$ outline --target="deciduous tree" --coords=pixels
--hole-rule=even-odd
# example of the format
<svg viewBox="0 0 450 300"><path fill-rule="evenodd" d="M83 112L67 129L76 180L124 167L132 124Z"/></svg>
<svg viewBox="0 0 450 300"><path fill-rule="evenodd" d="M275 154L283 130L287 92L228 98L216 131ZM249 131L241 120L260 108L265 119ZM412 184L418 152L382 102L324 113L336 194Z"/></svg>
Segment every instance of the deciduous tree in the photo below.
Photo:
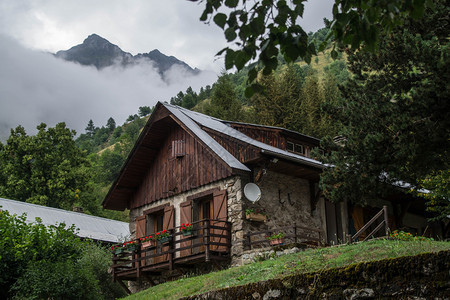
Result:
<svg viewBox="0 0 450 300"><path fill-rule="evenodd" d="M59 123L53 128L47 128L46 124L42 123L37 127L38 133L34 136L28 136L22 126L11 130L11 134L4 146L0 148L0 173L5 174L0 184L0 196L26 202L47 206L72 210L73 203L86 201L88 203L89 199L76 198L76 195L89 197L88 184L90 179L89 164L85 153L76 146L74 141L75 131L66 127L65 123Z"/></svg>

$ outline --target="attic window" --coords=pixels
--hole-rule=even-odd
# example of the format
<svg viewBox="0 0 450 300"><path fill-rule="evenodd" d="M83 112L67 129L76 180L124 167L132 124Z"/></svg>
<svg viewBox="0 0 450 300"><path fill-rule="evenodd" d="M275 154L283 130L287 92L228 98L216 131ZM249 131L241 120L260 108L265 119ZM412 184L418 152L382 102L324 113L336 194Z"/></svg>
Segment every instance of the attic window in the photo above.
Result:
<svg viewBox="0 0 450 300"><path fill-rule="evenodd" d="M181 157L185 156L185 141L183 140L174 140L176 141L172 141L172 157Z"/></svg>
<svg viewBox="0 0 450 300"><path fill-rule="evenodd" d="M294 150L294 143L290 142L287 142L287 145L286 150L289 151L293 152Z"/></svg>
<svg viewBox="0 0 450 300"><path fill-rule="evenodd" d="M296 153L303 154L304 154L304 149L303 145L299 144L295 144L294 152Z"/></svg>
<svg viewBox="0 0 450 300"><path fill-rule="evenodd" d="M303 155L305 154L305 147L301 144L295 144L292 142L287 141L286 146L286 150L290 152L292 152Z"/></svg>

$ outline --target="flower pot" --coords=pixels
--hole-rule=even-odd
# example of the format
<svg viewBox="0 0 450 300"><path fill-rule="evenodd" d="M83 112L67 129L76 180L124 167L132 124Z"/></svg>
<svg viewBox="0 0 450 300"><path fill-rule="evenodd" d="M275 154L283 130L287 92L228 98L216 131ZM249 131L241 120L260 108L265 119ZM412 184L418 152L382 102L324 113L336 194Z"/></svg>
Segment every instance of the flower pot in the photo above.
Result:
<svg viewBox="0 0 450 300"><path fill-rule="evenodd" d="M142 243L142 248L147 248L152 246L152 241L147 241Z"/></svg>
<svg viewBox="0 0 450 300"><path fill-rule="evenodd" d="M283 245L284 243L284 238L276 238L278 239L274 239L270 240L270 245L274 246L277 245Z"/></svg>
<svg viewBox="0 0 450 300"><path fill-rule="evenodd" d="M191 230L185 230L187 231L182 231L182 235L185 236L189 236L193 235L193 231Z"/></svg>
<svg viewBox="0 0 450 300"><path fill-rule="evenodd" d="M265 215L258 213L248 213L250 214L246 214L246 219L253 221L262 222L266 221L266 215Z"/></svg>
<svg viewBox="0 0 450 300"><path fill-rule="evenodd" d="M164 244L169 242L172 238L172 236L165 236L167 237L163 237L157 240L158 243L160 244Z"/></svg>

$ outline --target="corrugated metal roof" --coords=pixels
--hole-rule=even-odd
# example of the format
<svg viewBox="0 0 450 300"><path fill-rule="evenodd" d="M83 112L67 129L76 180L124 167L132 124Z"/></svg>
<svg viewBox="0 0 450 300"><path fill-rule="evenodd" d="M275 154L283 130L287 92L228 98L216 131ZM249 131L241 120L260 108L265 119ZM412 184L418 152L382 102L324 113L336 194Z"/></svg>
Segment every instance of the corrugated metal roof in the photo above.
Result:
<svg viewBox="0 0 450 300"><path fill-rule="evenodd" d="M165 103L162 104L177 118L185 125L216 154L223 159L225 163L229 165L231 168L238 169L246 171L251 171L235 157L231 154L216 141L208 134L197 125L194 121L198 121L191 116L184 113L185 109L172 105ZM202 114L196 113L202 116Z"/></svg>
<svg viewBox="0 0 450 300"><path fill-rule="evenodd" d="M68 226L75 225L75 227L79 229L77 236L84 238L90 238L96 240L114 243L122 241L129 236L129 227L128 223L118 221L65 210L42 206L8 199L0 198L0 210L6 210L11 214L21 215L25 213L27 214L26 221L28 223L33 223L37 217L41 218L44 225L54 225L64 223Z"/></svg>
<svg viewBox="0 0 450 300"><path fill-rule="evenodd" d="M259 148L265 153L276 156L293 160L312 166L320 168L325 166L319 161L293 153L274 147L251 138L243 133L235 129L228 125L222 120L176 106L171 105L164 103L164 105L174 113L179 110L190 119L201 125L234 138ZM208 134L199 128L206 136L213 140ZM222 148L224 152L227 150ZM230 156L235 157L230 154Z"/></svg>

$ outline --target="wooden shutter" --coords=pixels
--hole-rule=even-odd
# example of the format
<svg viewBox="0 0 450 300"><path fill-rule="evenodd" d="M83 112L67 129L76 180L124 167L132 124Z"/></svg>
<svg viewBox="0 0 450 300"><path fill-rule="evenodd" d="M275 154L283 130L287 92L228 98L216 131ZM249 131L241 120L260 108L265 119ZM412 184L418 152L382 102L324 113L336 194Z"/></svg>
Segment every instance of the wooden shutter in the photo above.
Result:
<svg viewBox="0 0 450 300"><path fill-rule="evenodd" d="M163 230L169 230L174 228L174 220L175 222L174 213L174 206L167 206L164 208L163 225ZM169 254L166 254L158 258L162 258L162 261L166 261L169 260ZM169 246L164 246L160 248L163 253L164 252L169 250Z"/></svg>
<svg viewBox="0 0 450 300"><path fill-rule="evenodd" d="M182 202L180 205L180 225L184 223L192 223L192 201L188 201ZM192 253L192 249L185 249L187 250L182 250L180 251L180 255L181 257L191 255ZM181 248L190 246L192 245L192 241L190 239L189 241L185 241L180 243ZM184 239L183 235L180 235L180 239Z"/></svg>
<svg viewBox="0 0 450 300"><path fill-rule="evenodd" d="M146 233L146 216L144 215L136 218L136 232L135 234L136 238L144 237Z"/></svg>
<svg viewBox="0 0 450 300"><path fill-rule="evenodd" d="M223 221L227 221L227 197L226 190L223 190L214 192L213 207L213 217L214 221L212 223L213 225L217 226L226 227L226 223ZM226 231L221 229L213 229L212 232L214 234L223 235L223 237L212 237L213 242L223 243L227 243L226 235ZM210 250L219 251L227 251L227 246L222 246L214 245Z"/></svg>
<svg viewBox="0 0 450 300"><path fill-rule="evenodd" d="M174 206L166 206L164 209L163 227L163 231L164 229L169 230L174 228Z"/></svg>
<svg viewBox="0 0 450 300"><path fill-rule="evenodd" d="M183 140L174 140L176 141L172 141L172 157L181 157L185 155L185 141Z"/></svg>
<svg viewBox="0 0 450 300"><path fill-rule="evenodd" d="M135 232L136 239L143 237L146 235L146 216L144 215L136 218L136 234ZM141 262L141 266L145 266L145 260L142 260ZM145 253L141 253L140 257L145 257ZM136 267L136 262L134 266Z"/></svg>

